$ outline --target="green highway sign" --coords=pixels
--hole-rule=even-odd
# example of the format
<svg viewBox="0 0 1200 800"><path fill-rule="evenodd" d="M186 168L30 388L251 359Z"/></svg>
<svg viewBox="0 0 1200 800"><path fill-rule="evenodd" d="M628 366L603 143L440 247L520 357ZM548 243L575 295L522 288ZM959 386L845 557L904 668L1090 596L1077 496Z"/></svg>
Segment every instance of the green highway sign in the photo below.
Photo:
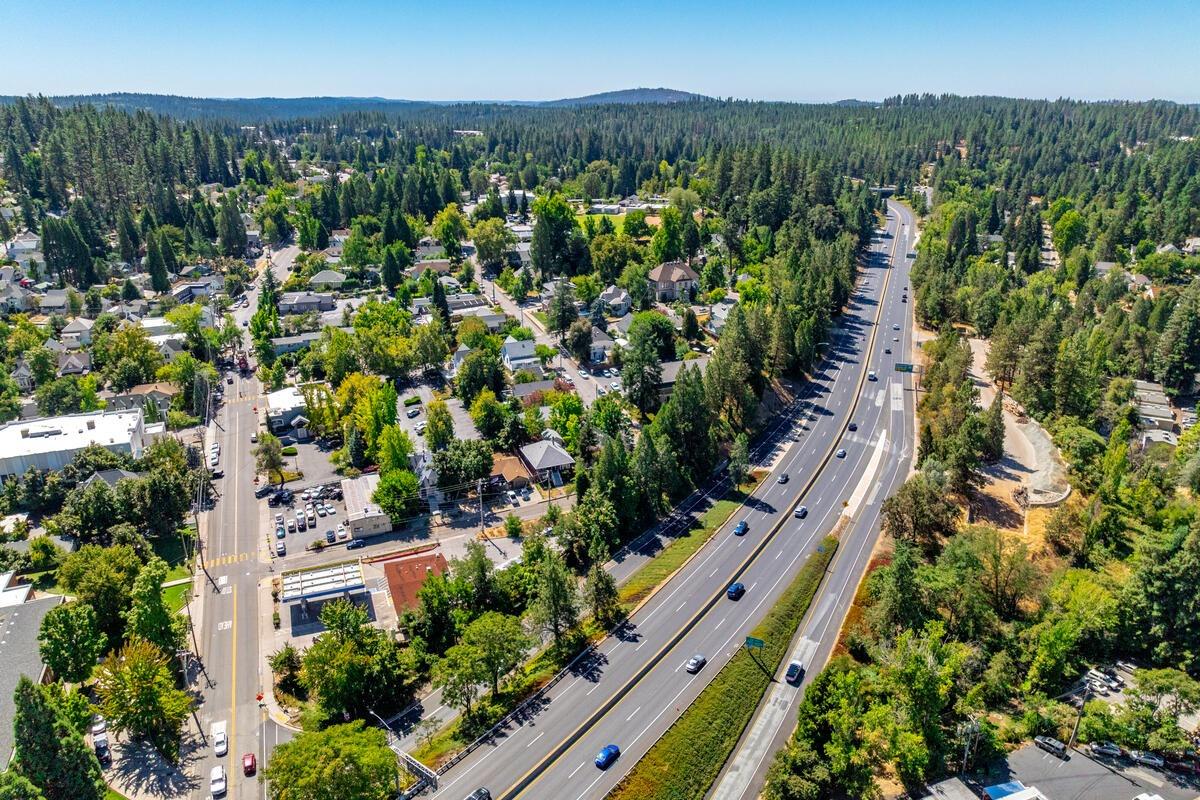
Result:
<svg viewBox="0 0 1200 800"><path fill-rule="evenodd" d="M911 373L914 371L912 363L897 362L895 366L896 371L900 372Z"/></svg>
<svg viewBox="0 0 1200 800"><path fill-rule="evenodd" d="M757 638L746 636L745 647L748 649L763 649L765 644L763 640Z"/></svg>

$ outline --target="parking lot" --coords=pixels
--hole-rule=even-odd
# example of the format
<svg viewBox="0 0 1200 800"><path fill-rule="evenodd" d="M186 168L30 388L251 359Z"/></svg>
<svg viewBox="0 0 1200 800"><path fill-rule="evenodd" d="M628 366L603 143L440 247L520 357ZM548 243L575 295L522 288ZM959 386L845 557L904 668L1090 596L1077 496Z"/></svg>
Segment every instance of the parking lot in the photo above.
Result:
<svg viewBox="0 0 1200 800"><path fill-rule="evenodd" d="M399 393L397 418L401 428L405 430L419 447L424 435L417 430L423 430L428 418L428 405L434 398L434 387L428 383L422 383L405 389ZM455 439L476 440L481 438L467 410L459 398L451 396L444 400L453 420ZM419 397L421 402L415 405L405 406L403 400L413 396Z"/></svg>
<svg viewBox="0 0 1200 800"><path fill-rule="evenodd" d="M282 557L285 561L315 547L317 542L321 542L321 547L347 543L351 537L343 527L339 533L339 527L345 523L345 507L341 500L337 499L333 492L325 490L320 498L306 498L304 491L295 492L290 504L286 503L268 508L272 545L278 558L277 542L282 541L287 551ZM306 505L311 502L313 506L313 515L306 514ZM285 532L281 540L278 532L281 527ZM328 541L331 533L334 542ZM332 483L325 486L330 487L337 485Z"/></svg>
<svg viewBox="0 0 1200 800"><path fill-rule="evenodd" d="M1030 744L991 765L983 785L988 785L1017 780L1028 786L1035 786L1050 800L1130 800L1142 793L1155 793L1167 800L1192 800L1197 797L1200 786L1194 776L1186 776L1136 765L1127 759L1097 759L1078 749L1069 750L1067 759L1061 759Z"/></svg>

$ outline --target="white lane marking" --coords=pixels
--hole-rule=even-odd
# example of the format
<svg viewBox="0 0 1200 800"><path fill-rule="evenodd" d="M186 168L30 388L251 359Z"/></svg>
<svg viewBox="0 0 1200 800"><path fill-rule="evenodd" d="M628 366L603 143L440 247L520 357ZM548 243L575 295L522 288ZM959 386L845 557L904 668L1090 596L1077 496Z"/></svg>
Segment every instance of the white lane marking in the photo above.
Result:
<svg viewBox="0 0 1200 800"><path fill-rule="evenodd" d="M585 694L590 696L600 685L599 681L597 681L597 683Z"/></svg>
<svg viewBox="0 0 1200 800"><path fill-rule="evenodd" d="M683 601L677 609L677 613L683 609L686 605L686 601Z"/></svg>
<svg viewBox="0 0 1200 800"><path fill-rule="evenodd" d="M719 567L717 567L711 572L709 576L710 578L714 576L719 569Z"/></svg>
<svg viewBox="0 0 1200 800"><path fill-rule="evenodd" d="M727 617L725 618L724 618L714 626L713 630L717 629L718 628L726 621Z"/></svg>
<svg viewBox="0 0 1200 800"><path fill-rule="evenodd" d="M569 774L568 779L573 778L577 772L585 766L589 762L583 762L574 770Z"/></svg>
<svg viewBox="0 0 1200 800"><path fill-rule="evenodd" d="M526 749L531 746L544 736L545 732L542 731L532 740L526 745Z"/></svg>
<svg viewBox="0 0 1200 800"><path fill-rule="evenodd" d="M626 719L626 722L631 721L634 716L641 710L642 706L638 706Z"/></svg>

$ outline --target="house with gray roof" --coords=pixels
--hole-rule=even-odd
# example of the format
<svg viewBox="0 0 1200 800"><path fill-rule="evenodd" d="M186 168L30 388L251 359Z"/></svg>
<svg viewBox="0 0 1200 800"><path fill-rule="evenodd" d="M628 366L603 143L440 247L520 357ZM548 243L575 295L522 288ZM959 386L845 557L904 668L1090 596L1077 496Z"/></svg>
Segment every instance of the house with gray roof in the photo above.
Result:
<svg viewBox="0 0 1200 800"><path fill-rule="evenodd" d="M632 304L631 298L627 291L619 287L613 285L606 288L598 297L598 302L602 303L610 315L617 317L622 317L630 311Z"/></svg>
<svg viewBox="0 0 1200 800"><path fill-rule="evenodd" d="M15 713L14 693L21 677L26 676L37 683L43 683L47 677L47 668L41 659L38 638L42 621L50 610L65 602L65 598L57 595L32 600L27 599L29 586L12 586L13 573L0 574L0 679L0 765L7 767L11 760L14 746L13 725ZM24 589L24 597L17 599ZM9 604L9 597L17 601Z"/></svg>
<svg viewBox="0 0 1200 800"><path fill-rule="evenodd" d="M319 291L328 290L337 291L341 289L346 280L346 276L339 272L329 269L324 269L312 276L309 280L309 286L313 289Z"/></svg>
<svg viewBox="0 0 1200 800"><path fill-rule="evenodd" d="M505 366L513 373L526 367L541 364L535 353L535 342L531 340L518 340L510 335L505 340L501 348L500 355Z"/></svg>
<svg viewBox="0 0 1200 800"><path fill-rule="evenodd" d="M320 294L312 292L285 292L279 302L279 313L284 315L291 314L299 314L316 311L323 312L332 310L336 305L332 294Z"/></svg>
<svg viewBox="0 0 1200 800"><path fill-rule="evenodd" d="M524 446L519 449L519 455L529 469L537 478L539 482L561 487L564 476L574 469L575 460L563 447L552 441L542 440Z"/></svg>

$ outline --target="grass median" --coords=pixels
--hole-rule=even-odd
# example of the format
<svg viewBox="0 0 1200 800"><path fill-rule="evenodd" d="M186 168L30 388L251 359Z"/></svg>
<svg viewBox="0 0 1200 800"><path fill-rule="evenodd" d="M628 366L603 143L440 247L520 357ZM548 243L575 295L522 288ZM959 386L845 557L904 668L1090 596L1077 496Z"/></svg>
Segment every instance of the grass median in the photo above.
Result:
<svg viewBox="0 0 1200 800"><path fill-rule="evenodd" d="M693 800L704 796L736 745L787 652L790 642L806 613L837 547L837 538L829 536L823 540L819 551L810 556L800 571L763 620L749 635L765 642L760 651L739 650L683 714L608 796L612 800Z"/></svg>
<svg viewBox="0 0 1200 800"><path fill-rule="evenodd" d="M657 554L637 570L619 587L619 600L627 613L656 589L697 552L759 486L768 473L766 470L756 470L751 479L712 505L685 534L673 539Z"/></svg>

